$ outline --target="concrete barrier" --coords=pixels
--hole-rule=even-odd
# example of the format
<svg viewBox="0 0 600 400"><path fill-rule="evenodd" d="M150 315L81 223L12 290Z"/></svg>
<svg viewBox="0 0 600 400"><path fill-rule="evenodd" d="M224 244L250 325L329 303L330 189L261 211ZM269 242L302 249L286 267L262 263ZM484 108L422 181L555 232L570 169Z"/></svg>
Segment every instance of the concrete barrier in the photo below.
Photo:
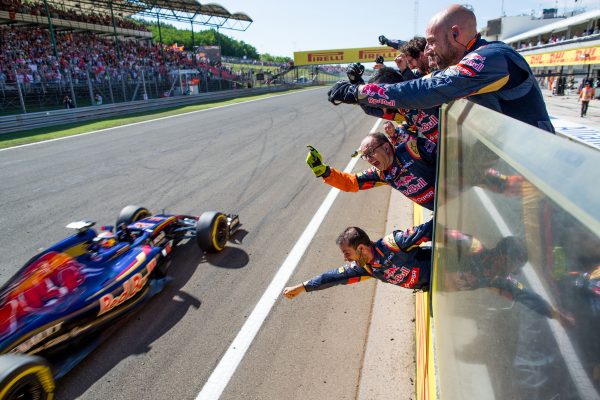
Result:
<svg viewBox="0 0 600 400"><path fill-rule="evenodd" d="M154 99L77 108L73 109L65 109L5 116L0 117L0 134L10 133L45 127L110 118L129 114L182 106L205 103L214 101L234 99L240 97L283 91L297 86L295 85L276 86L246 89L240 89L218 92L202 93L197 95Z"/></svg>

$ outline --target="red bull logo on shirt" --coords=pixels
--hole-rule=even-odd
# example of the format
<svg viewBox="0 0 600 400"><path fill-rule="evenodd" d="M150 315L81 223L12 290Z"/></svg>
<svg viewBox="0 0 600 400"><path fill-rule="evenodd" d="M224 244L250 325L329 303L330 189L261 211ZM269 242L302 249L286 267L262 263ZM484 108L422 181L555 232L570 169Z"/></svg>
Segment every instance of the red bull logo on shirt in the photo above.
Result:
<svg viewBox="0 0 600 400"><path fill-rule="evenodd" d="M376 84L366 84L362 89L362 93L365 95L370 97L376 95L384 99L389 99L389 98L386 93L387 90L383 87L379 86Z"/></svg>

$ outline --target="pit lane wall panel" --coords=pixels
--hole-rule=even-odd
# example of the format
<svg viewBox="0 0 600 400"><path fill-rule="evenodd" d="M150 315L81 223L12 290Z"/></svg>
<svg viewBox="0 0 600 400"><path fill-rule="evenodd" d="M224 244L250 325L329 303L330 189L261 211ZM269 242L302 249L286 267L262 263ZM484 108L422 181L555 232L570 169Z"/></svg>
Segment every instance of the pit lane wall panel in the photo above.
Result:
<svg viewBox="0 0 600 400"><path fill-rule="evenodd" d="M435 364L433 356L433 341L432 330L430 314L430 291L420 291L415 293L415 334L416 376L415 393L417 399L424 400L435 399L437 391L434 368ZM416 226L425 222L433 217L431 212L414 203L413 218L413 225Z"/></svg>
<svg viewBox="0 0 600 400"><path fill-rule="evenodd" d="M320 50L314 50L298 52L294 52L294 62L295 66L312 65L339 64L345 64L357 62L365 63L370 62L374 62L376 57L381 56L387 61L393 61L399 53L397 50L387 46L378 46L380 47L358 48L342 49Z"/></svg>
<svg viewBox="0 0 600 400"><path fill-rule="evenodd" d="M600 342L596 339L600 326L600 188L598 182L600 167L600 152L582 144L545 132L464 100L460 100L442 109L431 299L429 345L433 346L427 357L427 372L435 368L434 385L425 398L458 399L540 399L545 398L600 399Z"/></svg>

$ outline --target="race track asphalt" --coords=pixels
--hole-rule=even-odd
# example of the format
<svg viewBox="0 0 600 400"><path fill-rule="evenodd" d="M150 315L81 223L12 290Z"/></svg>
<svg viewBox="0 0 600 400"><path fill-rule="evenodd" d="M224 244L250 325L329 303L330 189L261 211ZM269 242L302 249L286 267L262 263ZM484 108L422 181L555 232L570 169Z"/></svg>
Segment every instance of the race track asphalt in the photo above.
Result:
<svg viewBox="0 0 600 400"><path fill-rule="evenodd" d="M331 188L314 177L305 163L307 143L319 148L327 163L342 169L348 164L351 154L376 121L354 106L333 106L327 102L324 87L97 133L0 152L0 227L0 282L4 282L38 250L66 237L65 224L79 219L92 219L100 225L113 224L120 209L129 203L145 206L152 210L192 214L211 209L239 214L243 226L223 254L204 256L192 242L176 250L170 286L133 315L114 335L58 384L58 399L194 399ZM303 295L293 300L279 298L224 392L221 399L356 399L374 289L374 281ZM325 270L344 263L334 240L347 225L361 226L376 239L384 233L389 197L389 187L358 193L341 193L292 276L291 283L297 283ZM356 170L367 166L360 160Z"/></svg>

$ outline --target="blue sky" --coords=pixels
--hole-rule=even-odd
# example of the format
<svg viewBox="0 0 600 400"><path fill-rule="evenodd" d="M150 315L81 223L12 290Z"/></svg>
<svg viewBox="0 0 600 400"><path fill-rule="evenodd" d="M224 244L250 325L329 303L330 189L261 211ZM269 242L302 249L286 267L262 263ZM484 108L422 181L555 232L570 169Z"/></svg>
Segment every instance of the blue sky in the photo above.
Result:
<svg viewBox="0 0 600 400"><path fill-rule="evenodd" d="M223 30L224 34L253 45L261 54L266 53L278 56L292 56L295 51L378 46L377 37L382 34L390 38L411 38L416 34L424 36L425 27L430 17L436 12L457 1L418 0L417 30L415 33L415 0L364 1L350 0L304 0L291 2L283 0L210 0L223 6L231 13L244 12L254 20L246 32ZM539 14L543 8L573 9L574 6L585 7L589 10L600 8L600 0L505 0L472 0L467 3L473 6L480 28L486 25L487 20L501 17L502 6L507 16L535 13Z"/></svg>

